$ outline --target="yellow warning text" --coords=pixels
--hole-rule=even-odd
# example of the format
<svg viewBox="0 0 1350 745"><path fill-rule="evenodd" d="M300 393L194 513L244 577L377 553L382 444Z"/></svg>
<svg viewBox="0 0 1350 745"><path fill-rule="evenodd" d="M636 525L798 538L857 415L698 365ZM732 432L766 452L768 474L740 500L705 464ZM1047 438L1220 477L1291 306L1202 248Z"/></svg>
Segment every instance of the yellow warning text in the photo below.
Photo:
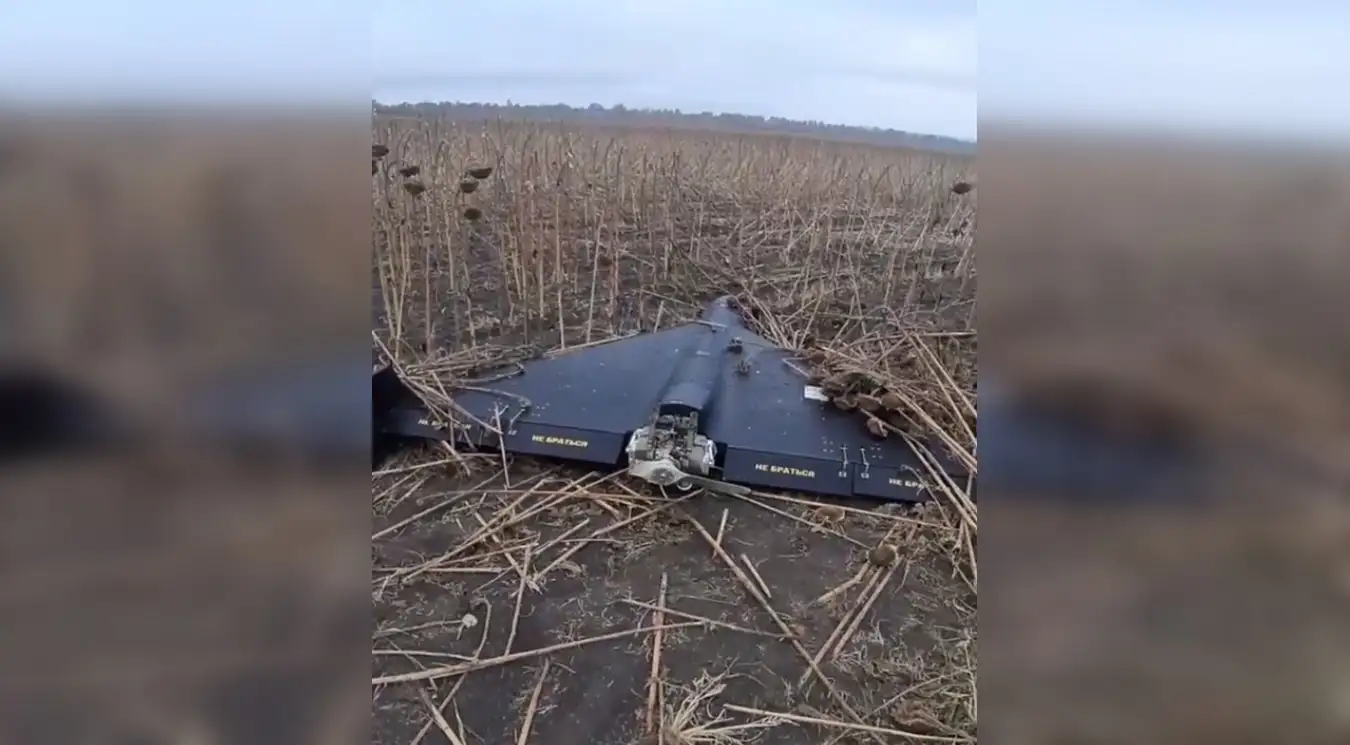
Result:
<svg viewBox="0 0 1350 745"><path fill-rule="evenodd" d="M803 478L814 479L816 475L815 471L793 467L765 464L755 464L754 469L758 471L781 475L786 475Z"/></svg>
<svg viewBox="0 0 1350 745"><path fill-rule="evenodd" d="M532 435L531 440L536 443L582 449L590 447L587 440L563 437L542 435Z"/></svg>

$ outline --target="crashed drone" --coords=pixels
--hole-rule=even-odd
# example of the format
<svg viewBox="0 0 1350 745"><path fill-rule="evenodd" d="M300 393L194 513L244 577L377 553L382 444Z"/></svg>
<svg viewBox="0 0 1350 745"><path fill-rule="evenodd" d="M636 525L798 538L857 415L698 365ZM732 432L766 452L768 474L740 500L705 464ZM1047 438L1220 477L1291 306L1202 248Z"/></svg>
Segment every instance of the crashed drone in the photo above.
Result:
<svg viewBox="0 0 1350 745"><path fill-rule="evenodd" d="M730 298L712 303L700 321L522 364L512 375L454 393L454 425L440 422L391 368L372 375L370 421L364 404L371 360L365 347L275 362L253 370L233 372L189 389L175 407L177 423L165 431L157 414L136 416L51 369L30 360L0 357L0 467L55 456L136 450L163 436L192 439L209 449L286 463L298 460L326 471L367 460L374 445L375 468L396 449L427 440L455 441L462 446L573 460L604 467L624 467L654 483L740 490L752 486L800 490L830 495L904 501L923 500L920 460L904 441L874 439L851 414L823 404L789 353L748 330ZM1135 503L1143 496L1192 501L1213 473L1235 459L1224 450L1211 451L1176 439L1128 436L1114 428L1102 428L994 380L986 373L979 389L979 463L984 490L1004 496ZM931 448L943 469L963 487L965 472ZM1260 452L1243 455L1242 462L1263 462Z"/></svg>
<svg viewBox="0 0 1350 745"><path fill-rule="evenodd" d="M610 468L626 467L631 475L660 487L744 493L752 487L792 490L834 496L913 502L927 500L923 460L900 438L880 439L860 426L856 413L838 411L795 361L793 355L747 328L734 297L724 297L712 302L695 322L523 363L492 381L454 392L450 422L436 416L389 366L374 372L373 389L375 467L398 449L419 440L447 441L463 447L566 460ZM966 472L932 447L939 468L964 487Z"/></svg>

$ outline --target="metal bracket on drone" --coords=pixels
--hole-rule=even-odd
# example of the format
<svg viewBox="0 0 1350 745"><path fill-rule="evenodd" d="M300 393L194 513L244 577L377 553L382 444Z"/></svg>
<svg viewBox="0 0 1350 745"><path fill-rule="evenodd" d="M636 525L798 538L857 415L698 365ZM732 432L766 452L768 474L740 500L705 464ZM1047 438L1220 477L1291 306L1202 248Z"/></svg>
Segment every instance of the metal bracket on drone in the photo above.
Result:
<svg viewBox="0 0 1350 745"><path fill-rule="evenodd" d="M630 475L660 487L672 487L680 491L689 491L696 487L732 495L747 495L750 490L743 486L726 483L708 476L716 463L716 443L697 432L698 414L693 412L685 416L658 413L649 425L636 429L627 446Z"/></svg>

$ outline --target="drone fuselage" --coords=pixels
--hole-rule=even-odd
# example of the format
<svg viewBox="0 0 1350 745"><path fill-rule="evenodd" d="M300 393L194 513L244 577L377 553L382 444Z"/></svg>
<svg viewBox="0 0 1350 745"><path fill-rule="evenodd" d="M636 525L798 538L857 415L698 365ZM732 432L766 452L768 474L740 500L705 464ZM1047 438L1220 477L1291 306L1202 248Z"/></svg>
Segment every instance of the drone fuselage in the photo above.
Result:
<svg viewBox="0 0 1350 745"><path fill-rule="evenodd" d="M718 392L720 353L715 335L710 335L708 341L686 352L673 369L648 424L634 431L626 450L630 471L634 476L659 486L674 486L688 488L693 485L689 477L707 477L715 466L718 446L704 434L701 424L710 417Z"/></svg>

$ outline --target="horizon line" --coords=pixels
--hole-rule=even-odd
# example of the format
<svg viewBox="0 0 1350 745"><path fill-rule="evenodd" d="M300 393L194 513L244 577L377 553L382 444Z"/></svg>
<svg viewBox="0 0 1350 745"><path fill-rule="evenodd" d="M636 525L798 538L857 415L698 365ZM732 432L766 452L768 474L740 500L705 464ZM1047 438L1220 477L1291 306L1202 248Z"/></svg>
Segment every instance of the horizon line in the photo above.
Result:
<svg viewBox="0 0 1350 745"><path fill-rule="evenodd" d="M454 104L501 107L542 108L561 105L573 110L584 111L589 104L578 106L561 102L542 104L516 103L510 104L488 101L429 100L425 99L419 101L405 100L395 102L383 101L373 95L372 103L381 106L405 106ZM973 145L979 143L977 138L969 138L953 135L929 133L872 125L834 123L818 119L825 126L841 127L873 132L890 133L920 137L938 138ZM699 116L705 114L757 117L764 119L776 118L791 122L806 124L812 120L798 119L787 117L770 117L765 115L731 111L710 111L688 112L677 108L673 109L679 116ZM658 109L643 107L630 107L626 104L619 103L612 106L603 106L605 111L611 111L616 106L622 106L631 111L657 111Z"/></svg>

